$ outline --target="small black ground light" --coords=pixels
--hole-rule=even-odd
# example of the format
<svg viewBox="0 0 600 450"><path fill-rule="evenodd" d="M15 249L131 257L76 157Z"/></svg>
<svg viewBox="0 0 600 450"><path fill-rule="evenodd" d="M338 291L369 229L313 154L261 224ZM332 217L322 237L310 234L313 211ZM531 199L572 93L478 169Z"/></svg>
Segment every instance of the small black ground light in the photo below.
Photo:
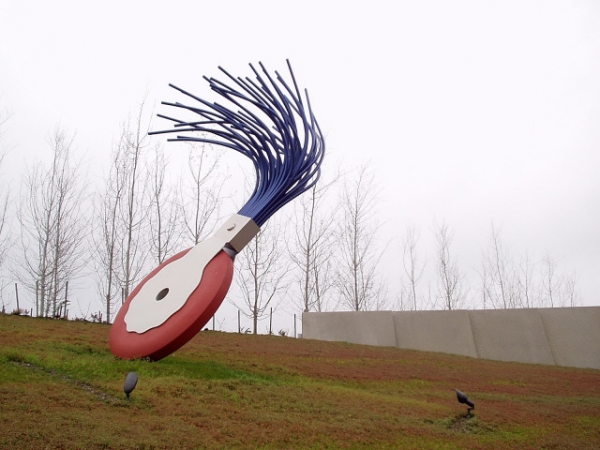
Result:
<svg viewBox="0 0 600 450"><path fill-rule="evenodd" d="M459 403L464 404L468 406L467 415L467 417L471 418L471 412L474 408L475 410L475 405L472 401L468 399L467 395L461 391L457 389L455 389L455 391L457 395L457 399Z"/></svg>
<svg viewBox="0 0 600 450"><path fill-rule="evenodd" d="M126 398L129 400L131 392L135 389L136 386L138 381L138 377L136 373L134 372L129 372L126 377L126 378L123 389L126 395Z"/></svg>

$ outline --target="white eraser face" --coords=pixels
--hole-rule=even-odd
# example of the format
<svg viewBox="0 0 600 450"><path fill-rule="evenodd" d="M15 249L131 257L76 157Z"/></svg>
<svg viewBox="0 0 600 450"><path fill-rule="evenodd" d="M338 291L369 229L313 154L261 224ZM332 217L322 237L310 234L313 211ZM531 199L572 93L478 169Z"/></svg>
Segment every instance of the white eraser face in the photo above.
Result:
<svg viewBox="0 0 600 450"><path fill-rule="evenodd" d="M128 310L124 318L127 331L140 334L163 324L174 314L182 308L201 282L204 269L211 260L228 244L238 253L260 230L256 224L250 218L236 214L229 218L219 230L211 237L198 244L182 257L166 265L151 278L146 281L137 294L130 302Z"/></svg>

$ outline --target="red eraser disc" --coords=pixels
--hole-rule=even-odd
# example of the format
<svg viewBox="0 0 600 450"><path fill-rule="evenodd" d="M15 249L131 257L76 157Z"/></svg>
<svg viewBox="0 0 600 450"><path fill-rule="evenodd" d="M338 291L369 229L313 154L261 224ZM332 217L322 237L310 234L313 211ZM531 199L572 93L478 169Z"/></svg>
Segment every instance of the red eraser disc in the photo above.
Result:
<svg viewBox="0 0 600 450"><path fill-rule="evenodd" d="M117 357L126 359L149 358L153 360L159 360L174 352L195 336L217 311L229 289L233 275L233 260L228 254L221 250L205 267L199 284L182 307L159 326L142 333L128 332L124 318L128 311L131 300L135 297L143 285L166 265L184 256L191 249L187 249L175 255L153 270L130 294L118 313L111 328L109 341L111 352Z"/></svg>

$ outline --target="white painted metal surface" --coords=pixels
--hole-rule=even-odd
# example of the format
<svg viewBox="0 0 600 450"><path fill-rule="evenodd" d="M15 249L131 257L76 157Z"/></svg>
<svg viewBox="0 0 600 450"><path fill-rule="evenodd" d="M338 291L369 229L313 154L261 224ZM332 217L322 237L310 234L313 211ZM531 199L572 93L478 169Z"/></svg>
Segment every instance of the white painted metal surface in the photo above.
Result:
<svg viewBox="0 0 600 450"><path fill-rule="evenodd" d="M130 302L128 311L124 318L127 331L141 334L166 322L169 318L183 307L190 296L200 283L204 269L207 265L227 243L238 253L260 230L251 218L235 214L229 218L219 230L211 237L199 243L181 258L166 265L144 284L136 296Z"/></svg>

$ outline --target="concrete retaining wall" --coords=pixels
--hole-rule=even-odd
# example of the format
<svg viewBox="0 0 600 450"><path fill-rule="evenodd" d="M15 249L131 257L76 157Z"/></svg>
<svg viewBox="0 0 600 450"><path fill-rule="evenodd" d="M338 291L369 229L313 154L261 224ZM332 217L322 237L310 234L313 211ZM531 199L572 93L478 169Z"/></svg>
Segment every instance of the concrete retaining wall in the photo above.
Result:
<svg viewBox="0 0 600 450"><path fill-rule="evenodd" d="M396 340L394 330L394 320L393 315L385 311L365 312L357 314L342 312L320 313L304 313L302 325L303 329L303 338L307 338L331 341L342 341L352 343L379 346L396 346ZM310 317L306 321L305 317Z"/></svg>
<svg viewBox="0 0 600 450"><path fill-rule="evenodd" d="M381 312L336 312L303 314L303 338L381 346L392 346L408 349L448 353L495 360L600 369L600 307L487 310Z"/></svg>

